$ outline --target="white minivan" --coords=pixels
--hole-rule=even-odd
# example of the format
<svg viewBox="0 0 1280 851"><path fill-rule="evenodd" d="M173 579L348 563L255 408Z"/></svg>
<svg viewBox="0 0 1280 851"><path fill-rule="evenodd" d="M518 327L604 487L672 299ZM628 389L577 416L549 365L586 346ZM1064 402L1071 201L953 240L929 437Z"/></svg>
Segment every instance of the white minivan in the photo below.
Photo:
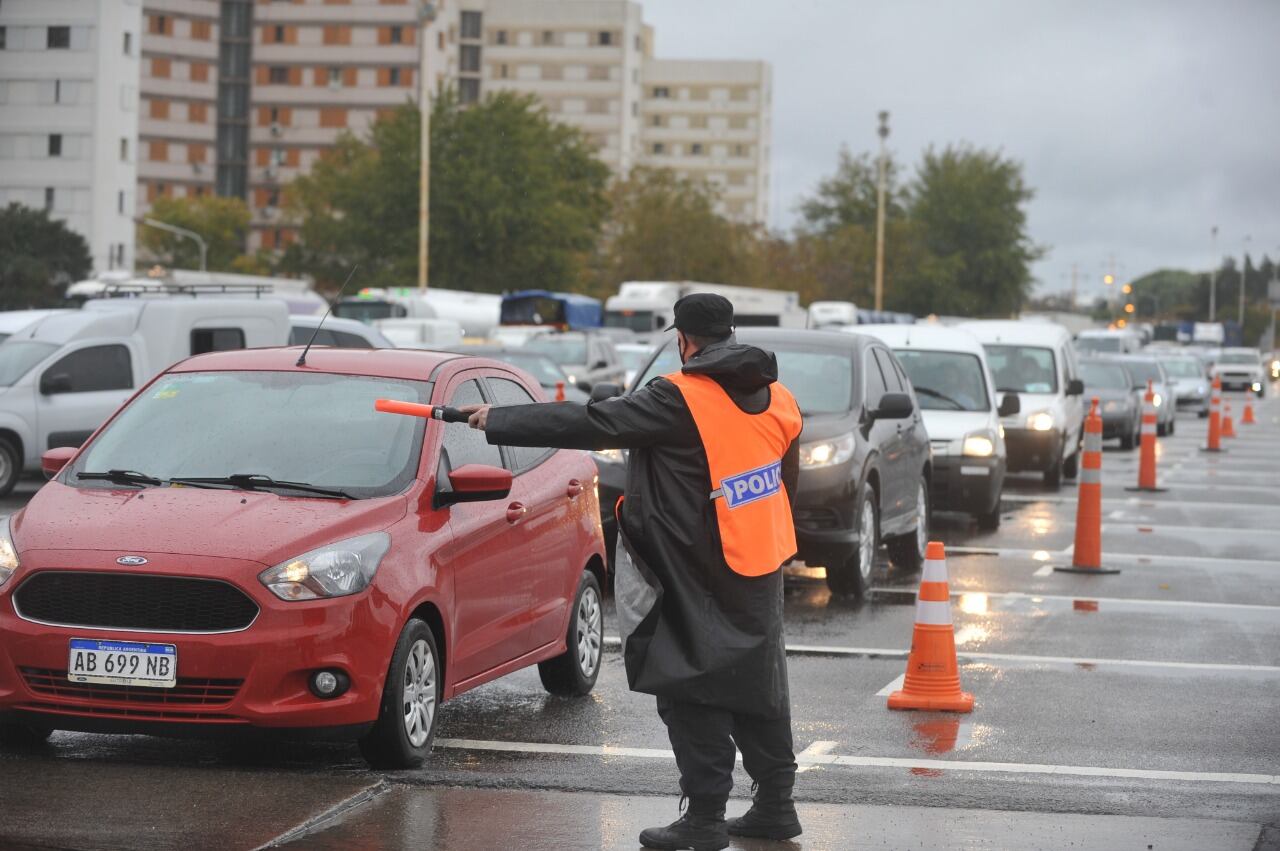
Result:
<svg viewBox="0 0 1280 851"><path fill-rule="evenodd" d="M1018 413L1021 400L1016 392L998 393L987 363L985 351L978 339L968 331L924 322L916 325L855 325L856 332L873 336L889 345L914 387L931 445L933 461L930 494L932 509L970 513L983 530L995 530L1000 524L1001 494L1008 460L999 417Z"/></svg>
<svg viewBox="0 0 1280 851"><path fill-rule="evenodd" d="M1067 329L1052 322L1036 321L984 320L967 322L956 326L973 334L982 343L998 392L1019 394L1021 412L1002 417L1010 472L1033 471L1042 473L1046 484L1057 489L1063 477L1075 478L1078 473L1085 411L1082 397L1084 389L1071 336Z"/></svg>
<svg viewBox="0 0 1280 851"><path fill-rule="evenodd" d="M173 296L169 297L89 300L82 310L52 314L22 329L0 344L0 495L8 494L24 472L39 472L41 454L51 448L80 445L139 387L170 365L193 355L222 350L287 345L291 328L285 301L274 299Z"/></svg>

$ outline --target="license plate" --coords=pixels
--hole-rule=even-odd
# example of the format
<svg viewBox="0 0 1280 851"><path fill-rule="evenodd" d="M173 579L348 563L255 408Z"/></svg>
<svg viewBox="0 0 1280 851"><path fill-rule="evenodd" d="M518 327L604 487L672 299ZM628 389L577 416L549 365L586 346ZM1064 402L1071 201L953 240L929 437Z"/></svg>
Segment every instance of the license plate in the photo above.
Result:
<svg viewBox="0 0 1280 851"><path fill-rule="evenodd" d="M70 639L68 678L71 682L111 684L163 688L176 687L176 645L85 639Z"/></svg>

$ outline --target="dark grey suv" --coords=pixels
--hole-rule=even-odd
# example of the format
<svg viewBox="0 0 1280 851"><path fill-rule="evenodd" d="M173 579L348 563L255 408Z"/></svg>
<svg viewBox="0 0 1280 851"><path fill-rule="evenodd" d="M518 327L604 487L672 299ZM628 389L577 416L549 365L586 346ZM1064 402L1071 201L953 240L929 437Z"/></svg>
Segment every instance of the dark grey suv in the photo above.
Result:
<svg viewBox="0 0 1280 851"><path fill-rule="evenodd" d="M875 555L883 541L896 568L909 572L920 568L928 538L930 467L929 442L911 384L888 348L869 336L842 333L741 327L737 340L777 353L781 381L795 395L805 420L801 441L801 470L794 515L800 559L811 565L826 566L828 586L836 593L860 595L869 587ZM625 484L625 455L615 452L598 454L601 504L607 527L612 525L611 511ZM673 337L659 346L630 389L680 368ZM594 399L622 392L618 385L597 385Z"/></svg>

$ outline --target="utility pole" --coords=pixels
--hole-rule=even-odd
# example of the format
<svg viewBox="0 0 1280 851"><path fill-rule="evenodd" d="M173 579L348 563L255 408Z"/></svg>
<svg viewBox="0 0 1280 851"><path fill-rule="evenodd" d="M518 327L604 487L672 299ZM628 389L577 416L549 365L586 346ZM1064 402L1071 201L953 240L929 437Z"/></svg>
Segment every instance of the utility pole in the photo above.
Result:
<svg viewBox="0 0 1280 851"><path fill-rule="evenodd" d="M883 310L884 244L886 177L887 167L885 142L889 134L889 111L880 111L878 116L879 120L878 134L880 141L878 168L875 285L874 298L876 312Z"/></svg>
<svg viewBox="0 0 1280 851"><path fill-rule="evenodd" d="M1218 226L1215 225L1211 227L1211 251L1213 263L1210 273L1209 314L1209 323L1216 322L1216 274L1218 263L1218 259L1216 253L1216 243L1218 231Z"/></svg>
<svg viewBox="0 0 1280 851"><path fill-rule="evenodd" d="M431 0L420 0L418 5L419 33L419 55L420 162L418 288L425 292L428 286L429 200L430 145L430 118L431 114L430 85L428 70L428 32L437 15L437 4Z"/></svg>
<svg viewBox="0 0 1280 851"><path fill-rule="evenodd" d="M1246 235L1244 239L1244 249L1242 255L1241 275L1238 318L1238 322L1243 333L1247 282L1248 248L1252 236Z"/></svg>
<svg viewBox="0 0 1280 851"><path fill-rule="evenodd" d="M1078 308L1078 264L1073 262L1071 269L1071 305L1072 309Z"/></svg>

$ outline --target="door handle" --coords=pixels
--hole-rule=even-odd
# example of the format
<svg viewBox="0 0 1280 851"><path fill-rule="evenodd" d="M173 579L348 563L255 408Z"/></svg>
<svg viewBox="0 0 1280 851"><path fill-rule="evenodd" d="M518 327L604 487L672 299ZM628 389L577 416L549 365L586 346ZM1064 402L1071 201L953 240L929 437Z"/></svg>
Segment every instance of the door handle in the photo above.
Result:
<svg viewBox="0 0 1280 851"><path fill-rule="evenodd" d="M523 503L517 502L513 502L507 507L506 514L506 518L508 522L513 524L517 522L526 514L528 509Z"/></svg>
<svg viewBox="0 0 1280 851"><path fill-rule="evenodd" d="M569 498L575 498L581 494L583 490L583 486L580 480L576 479L571 479L568 484L566 492Z"/></svg>

